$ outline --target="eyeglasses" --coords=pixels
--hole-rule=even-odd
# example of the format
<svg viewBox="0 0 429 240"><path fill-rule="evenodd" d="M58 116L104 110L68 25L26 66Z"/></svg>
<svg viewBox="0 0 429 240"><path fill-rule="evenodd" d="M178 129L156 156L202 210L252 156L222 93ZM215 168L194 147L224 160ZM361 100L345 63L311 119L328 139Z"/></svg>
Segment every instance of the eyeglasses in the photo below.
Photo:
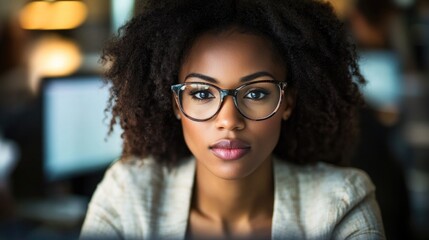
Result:
<svg viewBox="0 0 429 240"><path fill-rule="evenodd" d="M234 104L239 113L244 117L248 119L257 121L264 120L274 115L278 109L282 100L287 83L273 80L262 80L244 84L235 89L222 89L210 83L198 82L189 82L172 85L171 89L175 95L176 101L182 113L191 120L198 121L204 121L208 120L217 114L221 108L225 97L229 95L233 97Z"/></svg>

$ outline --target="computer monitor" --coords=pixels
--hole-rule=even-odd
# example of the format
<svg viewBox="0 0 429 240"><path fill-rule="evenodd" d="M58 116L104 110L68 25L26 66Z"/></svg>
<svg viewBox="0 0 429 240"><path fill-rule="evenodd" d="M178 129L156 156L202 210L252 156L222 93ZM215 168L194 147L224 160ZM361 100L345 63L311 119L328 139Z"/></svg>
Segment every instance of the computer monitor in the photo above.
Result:
<svg viewBox="0 0 429 240"><path fill-rule="evenodd" d="M362 74L367 80L367 84L362 89L365 98L368 104L374 108L380 110L387 108L399 108L401 104L403 95L403 84L401 78L401 72L399 59L393 52L385 51L365 51L359 53L360 57L359 64L360 70Z"/></svg>
<svg viewBox="0 0 429 240"><path fill-rule="evenodd" d="M122 131L119 126L115 126L113 133L108 137L109 125L111 114L105 112L109 97L109 85L104 84L100 76L94 75L80 75L74 76L53 78L45 79L42 86L42 127L43 149L43 168L45 180L50 181L60 180L102 169L106 167L120 156L122 147L122 140L120 136Z"/></svg>

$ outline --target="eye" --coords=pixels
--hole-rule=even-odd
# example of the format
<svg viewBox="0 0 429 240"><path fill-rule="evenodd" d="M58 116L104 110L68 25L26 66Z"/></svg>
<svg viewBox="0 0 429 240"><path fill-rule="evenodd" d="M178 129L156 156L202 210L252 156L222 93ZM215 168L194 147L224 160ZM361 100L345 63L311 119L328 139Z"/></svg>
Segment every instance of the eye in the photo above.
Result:
<svg viewBox="0 0 429 240"><path fill-rule="evenodd" d="M244 97L245 98L253 100L261 100L267 97L268 94L269 96L269 92L265 90L261 89L256 89L248 91Z"/></svg>
<svg viewBox="0 0 429 240"><path fill-rule="evenodd" d="M213 98L215 98L213 94L210 91L206 90L197 90L193 91L189 94L191 95L193 99L200 100L207 100Z"/></svg>

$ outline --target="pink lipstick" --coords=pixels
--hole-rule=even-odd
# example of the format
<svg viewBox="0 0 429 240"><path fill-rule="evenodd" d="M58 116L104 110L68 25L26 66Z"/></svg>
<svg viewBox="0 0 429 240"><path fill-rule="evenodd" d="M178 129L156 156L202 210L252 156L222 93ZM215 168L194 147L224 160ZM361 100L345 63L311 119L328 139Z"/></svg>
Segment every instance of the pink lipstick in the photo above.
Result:
<svg viewBox="0 0 429 240"><path fill-rule="evenodd" d="M224 160L234 160L238 159L242 157L250 151L250 145L240 140L236 139L224 139L217 142L209 147L210 151L217 157Z"/></svg>

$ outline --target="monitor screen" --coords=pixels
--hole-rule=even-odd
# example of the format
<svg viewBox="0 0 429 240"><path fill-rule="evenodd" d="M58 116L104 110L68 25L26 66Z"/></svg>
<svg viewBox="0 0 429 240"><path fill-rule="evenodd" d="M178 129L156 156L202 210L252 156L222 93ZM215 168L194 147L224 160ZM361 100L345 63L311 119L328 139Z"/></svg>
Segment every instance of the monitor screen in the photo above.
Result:
<svg viewBox="0 0 429 240"><path fill-rule="evenodd" d="M360 53L359 67L362 74L367 79L367 84L362 89L365 98L368 104L377 109L382 109L388 107L399 107L403 93L403 88L401 78L400 63L397 56L394 53L386 51L367 51Z"/></svg>
<svg viewBox="0 0 429 240"><path fill-rule="evenodd" d="M108 137L108 131L111 114L105 112L109 96L109 86L104 84L102 80L99 76L76 76L70 77L48 79L44 82L42 90L43 104L42 108L43 130L43 141L44 149L43 160L44 174L48 181L64 179L79 174L87 173L93 171L106 167L113 161L120 157L122 146L122 140L120 136L122 131L119 126L115 126L114 132Z"/></svg>

